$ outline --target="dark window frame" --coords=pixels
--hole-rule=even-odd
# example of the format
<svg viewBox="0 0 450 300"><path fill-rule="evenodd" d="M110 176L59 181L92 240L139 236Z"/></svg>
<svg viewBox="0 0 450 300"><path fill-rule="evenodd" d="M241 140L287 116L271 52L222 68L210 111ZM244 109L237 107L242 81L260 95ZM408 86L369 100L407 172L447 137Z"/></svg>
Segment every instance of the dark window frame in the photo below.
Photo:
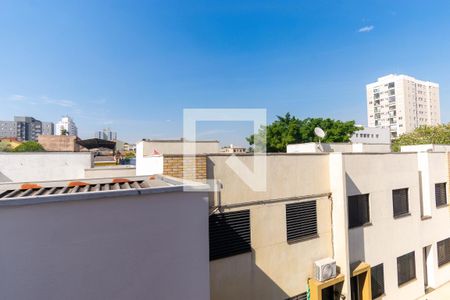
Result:
<svg viewBox="0 0 450 300"><path fill-rule="evenodd" d="M392 194L393 214L394 218L397 218L410 215L409 206L409 188L400 188L402 189L398 189L392 190ZM402 201L403 201L406 200L406 203L398 203Z"/></svg>
<svg viewBox="0 0 450 300"><path fill-rule="evenodd" d="M318 237L318 229L317 206L317 200L310 200L308 201L304 201L286 204L285 206L286 222L286 237L288 243L293 243L301 241ZM314 224L302 222L305 218L308 220L312 220Z"/></svg>
<svg viewBox="0 0 450 300"><path fill-rule="evenodd" d="M397 273L398 285L399 287L415 279L416 279L417 273L416 275L416 270L415 251L413 251L396 258L397 259ZM401 273L403 272L410 273L405 276L403 276L405 275ZM411 267L412 266L412 268L406 269L407 267ZM412 265L411 264L412 261Z"/></svg>
<svg viewBox="0 0 450 300"><path fill-rule="evenodd" d="M213 214L209 216L209 251L210 261L246 253L251 252L251 238L250 215L250 210L246 210L234 211L230 212Z"/></svg>
<svg viewBox="0 0 450 300"><path fill-rule="evenodd" d="M368 194L363 194L348 196L348 223L349 229L365 226L371 224L370 213L370 194L366 193ZM362 212L358 209L366 210L362 213L359 212ZM356 204L356 207L352 206Z"/></svg>
<svg viewBox="0 0 450 300"><path fill-rule="evenodd" d="M450 237L446 239L441 241L438 241L437 244L437 249L438 263L438 267L441 267L449 263L450 263ZM442 256L442 253L440 251L440 247L442 247L444 248L444 252Z"/></svg>
<svg viewBox="0 0 450 300"><path fill-rule="evenodd" d="M435 199L436 207L443 207L447 206L448 203L447 198L447 186L446 182L441 182L443 183L436 183L435 186ZM442 196L442 200L441 198Z"/></svg>
<svg viewBox="0 0 450 300"><path fill-rule="evenodd" d="M372 295L372 299L375 299L385 294L384 273L384 267L383 263L382 263L375 266L371 267L371 281ZM379 289L375 290L377 286L376 284L378 284Z"/></svg>

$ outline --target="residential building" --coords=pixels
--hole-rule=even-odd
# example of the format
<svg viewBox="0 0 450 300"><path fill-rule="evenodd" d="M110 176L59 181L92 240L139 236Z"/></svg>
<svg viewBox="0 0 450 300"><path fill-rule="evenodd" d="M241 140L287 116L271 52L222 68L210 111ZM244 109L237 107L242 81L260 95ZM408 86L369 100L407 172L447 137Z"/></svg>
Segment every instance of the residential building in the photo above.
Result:
<svg viewBox="0 0 450 300"><path fill-rule="evenodd" d="M381 127L363 127L363 129L357 131L351 136L350 140L352 143L375 144L390 144L391 142L390 129Z"/></svg>
<svg viewBox="0 0 450 300"><path fill-rule="evenodd" d="M65 131L66 135L77 136L78 134L77 127L75 123L72 118L68 116L65 116L61 118L61 119L56 125L55 131L55 135L62 135L62 132Z"/></svg>
<svg viewBox="0 0 450 300"><path fill-rule="evenodd" d="M230 146L222 147L220 151L220 152L227 153L245 153L247 149L244 147L238 147L232 144L228 145Z"/></svg>
<svg viewBox="0 0 450 300"><path fill-rule="evenodd" d="M54 299L114 300L133 299L192 299L209 300L208 221L208 197L203 184L175 180L161 176L143 177L89 179L82 182L61 181L32 184L6 184L0 187L0 263L0 281L1 299L41 300ZM187 193L182 191L187 187L196 191Z"/></svg>
<svg viewBox="0 0 450 300"><path fill-rule="evenodd" d="M20 141L37 141L38 135L54 135L54 124L50 122L43 122L33 118L34 117L20 117L16 116L13 121L0 121L0 137L16 138Z"/></svg>
<svg viewBox="0 0 450 300"><path fill-rule="evenodd" d="M111 141L113 141L117 140L117 132L113 132L110 128L106 128L101 131L99 131L95 132L94 137L95 138Z"/></svg>
<svg viewBox="0 0 450 300"><path fill-rule="evenodd" d="M46 151L53 152L80 152L80 146L78 143L79 138L74 135L38 135L38 141L43 147Z"/></svg>
<svg viewBox="0 0 450 300"><path fill-rule="evenodd" d="M218 153L185 157L170 155L141 155L142 142L137 144L137 170L151 174L159 173L179 177L187 174L190 179L203 180L208 179L217 181L218 190L210 193L210 221L209 225L210 281L211 299L306 299L309 289L311 300L338 299L339 295L355 300L385 299L392 300L418 298L450 281L450 212L448 206L448 190L450 169L448 152L426 152L392 153L388 151L366 153L354 150L352 144L337 145L333 152L315 152L272 154L266 156L267 170L266 191L254 192L228 162L229 155ZM338 269L336 277L322 281L316 278L312 265L324 259L335 260ZM254 165L252 154L236 154L244 166ZM142 163L147 164L147 170L138 167ZM432 147L439 151L443 151L443 147ZM204 167L197 162L206 160ZM187 173L186 168L196 169Z"/></svg>
<svg viewBox="0 0 450 300"><path fill-rule="evenodd" d="M390 75L378 78L377 82L371 83L366 86L367 96L368 127L378 127L389 128L391 134L391 138L395 138L405 133L411 132L416 128L423 125L436 125L441 123L440 112L439 85L432 82L419 80L409 76L403 75Z"/></svg>

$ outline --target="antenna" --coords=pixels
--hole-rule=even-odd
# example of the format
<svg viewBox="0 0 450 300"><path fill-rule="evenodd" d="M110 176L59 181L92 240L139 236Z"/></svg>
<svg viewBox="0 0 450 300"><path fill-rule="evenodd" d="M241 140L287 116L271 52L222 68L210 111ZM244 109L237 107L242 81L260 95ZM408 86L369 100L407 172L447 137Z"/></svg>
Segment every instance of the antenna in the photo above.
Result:
<svg viewBox="0 0 450 300"><path fill-rule="evenodd" d="M323 139L325 137L326 133L319 127L315 127L314 132L314 133L319 139L319 149L322 153L323 151L321 143L321 139Z"/></svg>

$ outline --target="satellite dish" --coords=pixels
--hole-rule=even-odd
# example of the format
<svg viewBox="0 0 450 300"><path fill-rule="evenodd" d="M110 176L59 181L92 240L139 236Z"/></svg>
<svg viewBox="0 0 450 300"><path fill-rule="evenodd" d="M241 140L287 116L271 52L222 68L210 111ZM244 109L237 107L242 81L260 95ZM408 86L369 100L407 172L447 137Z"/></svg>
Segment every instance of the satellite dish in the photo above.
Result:
<svg viewBox="0 0 450 300"><path fill-rule="evenodd" d="M321 139L323 139L324 138L326 134L320 127L316 127L314 130L315 135Z"/></svg>

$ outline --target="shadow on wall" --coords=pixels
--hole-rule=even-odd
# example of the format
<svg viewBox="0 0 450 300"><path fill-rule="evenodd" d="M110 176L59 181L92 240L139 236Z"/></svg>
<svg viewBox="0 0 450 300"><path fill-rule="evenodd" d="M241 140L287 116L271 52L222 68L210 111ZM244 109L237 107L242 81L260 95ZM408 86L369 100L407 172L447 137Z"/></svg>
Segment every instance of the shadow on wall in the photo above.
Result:
<svg viewBox="0 0 450 300"><path fill-rule="evenodd" d="M361 262L365 262L365 247L364 226L352 227L354 228L349 229L349 253L350 263ZM348 174L346 174L346 181L347 195L351 196L355 195L361 195L361 191L359 189ZM356 220L362 218L360 214L352 216L350 214L352 210L350 207L350 201L356 201L358 200L347 196L348 206L349 224L351 218L356 218ZM358 211L364 210L364 206L359 202L357 203L352 203L354 208L355 208L355 212ZM370 197L369 199L369 223L370 221Z"/></svg>
<svg viewBox="0 0 450 300"><path fill-rule="evenodd" d="M256 299L260 300L267 299L287 299L288 295L284 292L282 288L256 264L256 250L251 248L250 225L250 214L248 210L232 212L225 214L215 214L209 218L210 271L210 280L211 300L246 299ZM306 290L306 281L304 287L302 290Z"/></svg>
<svg viewBox="0 0 450 300"><path fill-rule="evenodd" d="M1 172L0 173L0 182L12 182L12 180L6 176Z"/></svg>

